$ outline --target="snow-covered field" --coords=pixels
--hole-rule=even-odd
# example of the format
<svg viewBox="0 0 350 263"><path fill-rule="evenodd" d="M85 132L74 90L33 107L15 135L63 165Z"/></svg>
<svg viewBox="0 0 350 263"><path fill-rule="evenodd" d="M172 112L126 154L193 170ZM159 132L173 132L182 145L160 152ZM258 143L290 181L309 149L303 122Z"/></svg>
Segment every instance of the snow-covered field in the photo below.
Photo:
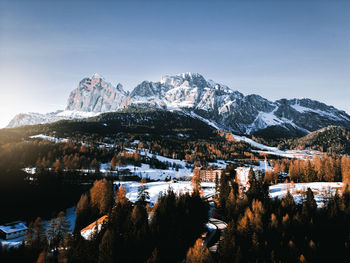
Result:
<svg viewBox="0 0 350 263"><path fill-rule="evenodd" d="M339 193L343 186L343 183L339 182L314 182L310 183L293 183L295 184L288 183L284 183L273 185L269 187L270 197L273 198L281 198L286 195L288 191L292 194L296 203L303 203L304 194L307 190L307 188L310 188L314 194L314 197L318 207L323 207L328 196L335 194L338 189Z"/></svg>
<svg viewBox="0 0 350 263"><path fill-rule="evenodd" d="M182 181L180 182L156 182L146 183L147 190L150 196L150 200L149 200L151 204L155 204L158 198L161 194L165 194L170 187L175 193L179 194L188 192L191 193L193 189L192 190L191 182L187 181L187 182ZM133 202L137 202L138 189L141 183L139 182L120 182L120 183L125 189L127 194L126 195L129 200ZM206 196L213 195L215 192L215 183L207 182L202 182L201 184L203 191L203 195ZM114 183L118 184L119 182Z"/></svg>
<svg viewBox="0 0 350 263"><path fill-rule="evenodd" d="M163 180L166 178L173 178L178 179L192 176L192 169L186 168L182 168L177 171L174 169L164 169L166 170L160 169L150 168L150 165L146 164L141 164L141 167L130 165L124 166L120 168L123 169L129 169L133 176L134 175L138 176L141 178L148 178L152 180ZM101 172L106 172L102 165L101 170ZM109 167L109 164L107 164L107 167Z"/></svg>
<svg viewBox="0 0 350 263"><path fill-rule="evenodd" d="M317 151L311 150L281 150L276 147L272 147L256 142L253 140L244 136L240 136L232 134L232 136L235 140L239 141L243 141L251 145L251 146L261 150L252 150L253 152L264 153L289 158L310 159L311 159L316 155L322 156L322 153Z"/></svg>
<svg viewBox="0 0 350 263"><path fill-rule="evenodd" d="M68 139L64 138L57 138L50 136L48 136L43 134L39 134L37 135L29 136L29 138L34 139L39 139L46 140L57 143L64 142L68 142Z"/></svg>

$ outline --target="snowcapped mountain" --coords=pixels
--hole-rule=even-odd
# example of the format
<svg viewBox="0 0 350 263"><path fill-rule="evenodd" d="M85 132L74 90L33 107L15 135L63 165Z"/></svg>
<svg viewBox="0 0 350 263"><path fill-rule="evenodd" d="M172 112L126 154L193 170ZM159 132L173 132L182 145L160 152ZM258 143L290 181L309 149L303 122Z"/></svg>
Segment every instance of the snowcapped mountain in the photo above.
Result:
<svg viewBox="0 0 350 263"><path fill-rule="evenodd" d="M90 78L85 78L81 80L77 88L71 92L69 97L67 106L67 110L75 111L90 112L102 112L115 111L120 109L122 103L125 99L128 93L124 91L121 84L114 86L110 83L105 81L103 77L96 73Z"/></svg>
<svg viewBox="0 0 350 263"><path fill-rule="evenodd" d="M301 136L329 125L341 126L350 128L350 116L344 112L320 102L308 99L282 99L273 102L255 94L245 96L240 92L232 90L228 87L210 80L206 80L203 76L197 73L184 73L179 75L169 76L163 76L159 82L144 81L138 85L129 93L124 91L121 84L114 86L96 73L90 78L85 78L81 81L76 89L72 91L69 97L67 107L68 114L56 113L51 113L44 115L37 115L16 116L7 127L13 127L21 125L56 121L63 118L70 119L85 115L81 113L97 114L103 112L115 111L133 105L148 105L171 110L179 110L213 124L214 126L246 134L251 134L273 128Z"/></svg>
<svg viewBox="0 0 350 263"><path fill-rule="evenodd" d="M163 76L160 82L152 82L144 81L134 89L128 97L128 104L147 103L170 109L179 109L196 115L215 123L216 126L242 133L250 134L268 127L276 126L294 133L305 134L328 125L334 125L350 127L350 117L345 112L317 101L306 99L295 99L289 100L283 99L273 102L255 94L245 96L240 92L232 90L228 87L210 80L210 81L205 80L203 76L197 73L183 73L183 74L172 76Z"/></svg>

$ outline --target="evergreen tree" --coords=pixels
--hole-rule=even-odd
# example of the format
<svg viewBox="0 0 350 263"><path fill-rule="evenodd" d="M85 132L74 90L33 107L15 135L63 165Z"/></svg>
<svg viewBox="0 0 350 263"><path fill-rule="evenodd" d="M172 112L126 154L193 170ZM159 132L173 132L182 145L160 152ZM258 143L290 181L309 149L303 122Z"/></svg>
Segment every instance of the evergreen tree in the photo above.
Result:
<svg viewBox="0 0 350 263"><path fill-rule="evenodd" d="M55 218L51 219L49 226L47 230L47 234L49 246L51 249L55 249L58 245L57 234L57 223Z"/></svg>
<svg viewBox="0 0 350 263"><path fill-rule="evenodd" d="M33 246L36 248L42 248L46 246L47 239L46 238L45 227L40 217L38 217L35 221L33 225Z"/></svg>
<svg viewBox="0 0 350 263"><path fill-rule="evenodd" d="M34 230L33 232L33 224L32 222L28 225L28 229L26 233L25 243L28 247L32 247L33 245L33 241L34 243L33 238L34 240L33 234Z"/></svg>
<svg viewBox="0 0 350 263"><path fill-rule="evenodd" d="M223 233L223 238L219 244L218 250L219 258L219 262L233 262L235 258L236 242L235 236L236 232L235 224L232 220L227 226L226 230Z"/></svg>
<svg viewBox="0 0 350 263"><path fill-rule="evenodd" d="M302 212L305 219L308 218L312 218L315 214L315 213L317 206L312 190L309 188L308 187L306 194L306 199L303 204L303 210Z"/></svg>
<svg viewBox="0 0 350 263"><path fill-rule="evenodd" d="M147 188L146 181L143 179L142 178L140 185L138 189L138 201L144 204L150 199L150 196L148 190L147 192Z"/></svg>
<svg viewBox="0 0 350 263"><path fill-rule="evenodd" d="M95 220L97 218L91 218L91 213L92 213L90 205L89 198L87 194L82 194L79 201L78 201L75 212L76 216L75 224L74 228L74 232L77 233L83 228L90 222Z"/></svg>
<svg viewBox="0 0 350 263"><path fill-rule="evenodd" d="M58 251L57 251L60 244L64 239L66 234L68 234L70 230L70 224L63 211L62 211L58 214L57 218L51 220L50 223L49 227L47 231L47 235L49 243L49 247L53 250L56 255Z"/></svg>
<svg viewBox="0 0 350 263"><path fill-rule="evenodd" d="M216 198L218 197L219 189L219 177L218 173L216 173L215 178L215 193L214 197Z"/></svg>
<svg viewBox="0 0 350 263"><path fill-rule="evenodd" d="M115 244L113 234L111 230L107 229L105 232L99 245L99 252L98 263L113 263L115 260L115 256L116 256L114 252L115 250Z"/></svg>
<svg viewBox="0 0 350 263"><path fill-rule="evenodd" d="M58 240L59 243L63 241L66 235L66 234L70 233L70 231L71 225L64 212L62 210L61 213L60 211L56 220L57 229L56 232Z"/></svg>
<svg viewBox="0 0 350 263"><path fill-rule="evenodd" d="M250 184L254 181L256 180L256 176L254 170L251 168L250 167L248 174L248 180Z"/></svg>
<svg viewBox="0 0 350 263"><path fill-rule="evenodd" d="M100 173L100 163L96 158L92 160L90 166L90 168L94 170L96 174L97 173Z"/></svg>
<svg viewBox="0 0 350 263"><path fill-rule="evenodd" d="M230 193L230 187L228 183L228 180L224 173L222 171L222 174L220 178L219 191L219 200L220 206L221 208L225 207L226 203L226 201Z"/></svg>

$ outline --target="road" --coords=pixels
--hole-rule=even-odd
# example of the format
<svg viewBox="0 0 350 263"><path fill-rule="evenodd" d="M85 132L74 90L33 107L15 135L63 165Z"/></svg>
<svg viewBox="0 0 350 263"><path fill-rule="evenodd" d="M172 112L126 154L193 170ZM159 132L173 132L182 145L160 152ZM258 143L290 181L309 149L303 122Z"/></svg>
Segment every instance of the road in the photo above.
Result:
<svg viewBox="0 0 350 263"><path fill-rule="evenodd" d="M208 240L210 238L212 240L209 240L206 243L208 244L208 248L210 252L216 254L220 242L223 238L222 232L226 229L227 225L226 223L218 219L214 218L210 218L209 220L209 224L210 223L216 227L215 233L214 234L210 233L208 236Z"/></svg>

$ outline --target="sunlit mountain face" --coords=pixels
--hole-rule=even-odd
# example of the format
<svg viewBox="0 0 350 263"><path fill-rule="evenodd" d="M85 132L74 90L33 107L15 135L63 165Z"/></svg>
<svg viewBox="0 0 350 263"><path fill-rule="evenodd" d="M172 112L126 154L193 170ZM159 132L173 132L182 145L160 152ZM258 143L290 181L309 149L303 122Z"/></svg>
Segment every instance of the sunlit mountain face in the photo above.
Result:
<svg viewBox="0 0 350 263"><path fill-rule="evenodd" d="M210 0L142 1L79 0L70 1L18 0L0 0L0 263L130 263L215 263L276 262L298 263L327 262L348 262L350 248L350 58L350 1L214 1Z"/></svg>
<svg viewBox="0 0 350 263"><path fill-rule="evenodd" d="M113 85L98 74L80 81L77 88L71 92L67 103L66 110L45 114L18 114L7 126L14 127L25 125L54 122L59 120L92 117L104 112L110 112L122 110L132 105L144 106L146 105L167 110L175 110L182 111L192 116L203 119L217 127L231 130L238 133L249 134L262 134L271 132L281 137L299 137L321 128L331 125L350 127L350 117L345 112L320 102L309 99L281 99L273 102L255 94L245 96L238 91L234 91L227 86L210 80L206 80L203 76L197 73L184 73L182 74L162 77L160 82L143 81L130 92L124 91L121 84Z"/></svg>

